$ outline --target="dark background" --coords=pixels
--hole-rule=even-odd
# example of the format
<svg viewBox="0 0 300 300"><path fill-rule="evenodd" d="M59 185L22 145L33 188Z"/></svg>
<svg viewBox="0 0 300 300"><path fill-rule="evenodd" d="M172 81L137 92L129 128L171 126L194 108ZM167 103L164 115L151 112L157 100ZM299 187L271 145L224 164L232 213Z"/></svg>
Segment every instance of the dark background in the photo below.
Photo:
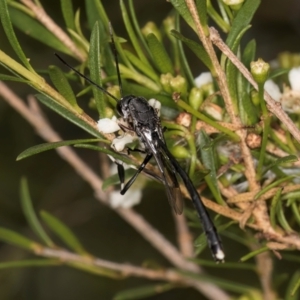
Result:
<svg viewBox="0 0 300 300"><path fill-rule="evenodd" d="M148 258L164 266L169 266L167 261L129 226L112 211L95 200L91 189L53 150L19 162L15 161L17 155L28 147L44 142L18 113L0 99L0 226L9 228L35 238L29 229L20 207L19 194L19 182L22 175L28 178L32 198L37 211L44 209L54 214L70 226L87 250L98 257L116 262L128 262L139 265ZM132 278L118 281L92 275L66 267L49 267L47 268L32 268L0 271L0 299L18 300L83 299L111 299L116 292L131 287L148 284L148 280ZM300 0L263 0L245 40L255 38L257 42L257 57L262 57L266 62L275 59L280 51L300 52ZM136 209L143 214L150 223L175 243L174 225L171 211L162 189L154 187L147 187L142 202ZM16 30L17 35L26 54L31 60L32 65L38 69L45 69L51 64L58 64L53 55L53 50L33 40ZM171 9L171 3L159 0L140 0L135 3L141 26L153 19L159 24ZM54 127L64 139L89 137L82 131L51 112L46 111ZM245 271L219 271L212 269L210 273L218 276L259 287L258 279L252 273ZM121 36L125 35L118 1L110 0L103 3L116 32ZM31 257L27 252L0 243L0 262ZM171 292L156 296L150 299L204 299L191 289L177 289ZM247 253L247 249L230 241L230 245L225 242L229 261L237 261L243 255ZM61 13L57 8L59 4L52 1L42 1L46 11L59 24L63 26ZM81 150L77 152L98 172L99 161L95 152ZM15 92L25 99L27 94L35 92L30 87L20 84L9 84ZM278 259L275 263L276 271L290 275L296 267L287 262L281 263ZM15 57L5 37L1 27L0 32L0 49ZM81 1L73 1L75 8L81 6L82 26L88 37L89 31L86 27L84 7ZM195 76L201 72L193 62ZM209 254L203 256L208 258Z"/></svg>

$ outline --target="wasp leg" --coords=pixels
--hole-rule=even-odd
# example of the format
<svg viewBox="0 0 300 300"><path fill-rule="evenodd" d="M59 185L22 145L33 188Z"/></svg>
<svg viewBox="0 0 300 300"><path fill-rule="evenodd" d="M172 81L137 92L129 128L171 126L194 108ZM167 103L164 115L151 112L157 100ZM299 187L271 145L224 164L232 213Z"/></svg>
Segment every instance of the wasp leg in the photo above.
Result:
<svg viewBox="0 0 300 300"><path fill-rule="evenodd" d="M144 160L140 166L139 167L137 171L134 175L126 184L122 189L120 193L123 195L124 195L134 182L135 181L137 177L145 167L152 157L154 155L150 154L147 154ZM124 167L123 170L124 172ZM120 178L120 173L119 176ZM119 168L118 169L119 171Z"/></svg>

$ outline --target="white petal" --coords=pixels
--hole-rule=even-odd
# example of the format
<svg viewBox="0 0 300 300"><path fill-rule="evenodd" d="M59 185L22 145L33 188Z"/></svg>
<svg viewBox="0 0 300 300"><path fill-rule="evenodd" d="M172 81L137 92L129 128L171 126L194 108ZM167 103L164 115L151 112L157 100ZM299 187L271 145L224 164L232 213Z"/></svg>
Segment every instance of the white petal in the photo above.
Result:
<svg viewBox="0 0 300 300"><path fill-rule="evenodd" d="M118 137L114 139L113 140L111 146L113 148L118 152L119 152L123 151L126 145L131 143L135 141L137 138L137 136L133 136L130 134L126 133L122 136Z"/></svg>
<svg viewBox="0 0 300 300"><path fill-rule="evenodd" d="M212 83L213 79L212 80L212 76L210 72L204 72L199 75L199 76L194 79L196 87L200 88L202 86L209 83Z"/></svg>
<svg viewBox="0 0 300 300"><path fill-rule="evenodd" d="M112 133L117 131L121 129L120 128L117 122L117 118L114 116L113 115L112 119L106 118L100 119L97 123L97 128L98 128L100 132L105 133Z"/></svg>
<svg viewBox="0 0 300 300"><path fill-rule="evenodd" d="M121 196L120 191L114 191L110 193L110 205L114 208L121 207L125 208L129 208L140 203L142 196L142 191L139 189L134 189L132 188L128 190L125 195L122 195Z"/></svg>
<svg viewBox="0 0 300 300"><path fill-rule="evenodd" d="M275 101L280 101L280 99L282 95L278 86L273 80L270 79L265 82L264 88L270 95Z"/></svg>
<svg viewBox="0 0 300 300"><path fill-rule="evenodd" d="M300 67L296 67L298 68L293 68L290 70L288 75L291 87L292 90L300 92Z"/></svg>
<svg viewBox="0 0 300 300"><path fill-rule="evenodd" d="M157 112L158 116L160 116L161 103L157 100L153 98L150 98L148 102L150 106L152 106Z"/></svg>

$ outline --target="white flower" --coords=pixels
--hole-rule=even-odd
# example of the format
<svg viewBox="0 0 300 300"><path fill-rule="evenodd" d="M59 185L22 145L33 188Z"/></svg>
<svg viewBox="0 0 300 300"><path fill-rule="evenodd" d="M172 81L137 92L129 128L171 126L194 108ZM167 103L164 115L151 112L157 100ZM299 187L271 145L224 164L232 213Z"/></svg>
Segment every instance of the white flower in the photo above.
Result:
<svg viewBox="0 0 300 300"><path fill-rule="evenodd" d="M114 191L110 193L110 205L114 208L120 207L125 208L129 208L140 203L142 197L142 193L141 189L135 189L131 187L125 194L126 195L122 195L121 196L120 191Z"/></svg>
<svg viewBox="0 0 300 300"><path fill-rule="evenodd" d="M100 119L97 123L97 127L99 130L101 132L106 134L115 132L119 130L120 130L120 128L117 122L117 118L114 116L113 115L112 119L106 118Z"/></svg>
<svg viewBox="0 0 300 300"><path fill-rule="evenodd" d="M213 82L212 76L210 72L204 72L199 75L199 76L194 79L196 87L201 88L202 86Z"/></svg>
<svg viewBox="0 0 300 300"><path fill-rule="evenodd" d="M270 79L266 81L264 85L264 88L270 95L275 101L280 101L282 94L278 86L273 80Z"/></svg>
<svg viewBox="0 0 300 300"><path fill-rule="evenodd" d="M118 152L119 152L123 151L126 145L131 143L135 141L137 138L137 136L135 134L134 136L127 132L123 135L114 139L113 140L111 146L114 149Z"/></svg>
<svg viewBox="0 0 300 300"><path fill-rule="evenodd" d="M291 89L294 91L300 92L300 67L295 67L290 70L288 75L290 84L291 85Z"/></svg>
<svg viewBox="0 0 300 300"><path fill-rule="evenodd" d="M157 112L158 116L160 116L161 103L157 100L153 98L152 98L148 100L149 105L153 107Z"/></svg>

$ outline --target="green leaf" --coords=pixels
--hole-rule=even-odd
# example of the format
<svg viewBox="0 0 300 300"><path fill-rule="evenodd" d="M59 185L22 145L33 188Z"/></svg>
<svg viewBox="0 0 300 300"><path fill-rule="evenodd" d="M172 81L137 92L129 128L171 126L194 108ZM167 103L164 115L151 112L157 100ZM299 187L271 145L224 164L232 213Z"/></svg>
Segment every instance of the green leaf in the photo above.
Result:
<svg viewBox="0 0 300 300"><path fill-rule="evenodd" d="M109 20L106 13L100 0L87 0L85 1L86 7L86 12L90 28L92 29L94 26L96 21L100 21L104 23L105 24L105 28L108 28Z"/></svg>
<svg viewBox="0 0 300 300"><path fill-rule="evenodd" d="M218 203L222 205L225 204L218 187L217 172L216 173L217 166L215 160L215 156L214 149L211 147L207 147L207 146L210 142L210 140L207 134L202 130L201 130L197 138L196 144L199 150L203 164L206 169L210 170L209 174L205 176L205 180L209 187L211 192L212 192L214 197Z"/></svg>
<svg viewBox="0 0 300 300"><path fill-rule="evenodd" d="M114 270L104 268L83 262L84 263L78 262L74 262L70 261L65 263L67 264L67 265L89 273L115 279L123 279L124 276L117 271L112 271Z"/></svg>
<svg viewBox="0 0 300 300"><path fill-rule="evenodd" d="M291 278L286 291L285 298L283 299L288 300L294 300L299 299L299 295L300 277L300 271L298 270L293 274L292 278Z"/></svg>
<svg viewBox="0 0 300 300"><path fill-rule="evenodd" d="M65 23L67 28L74 30L75 30L75 25L74 21L75 17L74 13L72 0L62 0L60 1L61 5L61 8Z"/></svg>
<svg viewBox="0 0 300 300"><path fill-rule="evenodd" d="M259 254L264 252L269 251L269 248L265 246L266 247L262 247L259 249L251 252L241 258L240 259L241 262L243 262L250 259L251 258Z"/></svg>
<svg viewBox="0 0 300 300"><path fill-rule="evenodd" d="M0 269L19 268L38 267L57 266L61 265L61 261L57 259L34 259L30 260L24 260L5 262L1 262L0 265Z"/></svg>
<svg viewBox="0 0 300 300"><path fill-rule="evenodd" d="M149 67L147 68L151 68L151 67L139 43L131 24L126 7L123 0L120 0L120 6L124 23L126 28L127 33L129 36L131 42L139 58L143 63L145 65Z"/></svg>
<svg viewBox="0 0 300 300"><path fill-rule="evenodd" d="M276 228L276 214L278 209L278 205L280 202L280 200L282 189L279 189L274 196L271 201L270 214L270 221L273 228Z"/></svg>
<svg viewBox="0 0 300 300"><path fill-rule="evenodd" d="M0 80L6 81L4 80L18 82L29 84L31 82L27 80L25 80L25 79L14 76L4 74L0 74Z"/></svg>
<svg viewBox="0 0 300 300"><path fill-rule="evenodd" d="M40 215L43 220L52 231L67 245L73 250L79 254L82 255L87 255L87 253L79 241L69 228L59 220L55 217L49 213L45 211L41 211Z"/></svg>
<svg viewBox="0 0 300 300"><path fill-rule="evenodd" d="M174 75L174 70L170 58L163 45L157 38L153 33L147 35L146 40L147 42L154 62L159 71L163 74L170 73Z"/></svg>
<svg viewBox="0 0 300 300"><path fill-rule="evenodd" d="M20 234L8 229L1 227L0 228L0 240L12 245L20 247L26 249L26 250L37 251L42 248L42 246L35 242L25 237Z"/></svg>
<svg viewBox="0 0 300 300"><path fill-rule="evenodd" d="M176 287L174 284L154 284L156 285L139 286L141 287L126 290L118 293L114 296L113 300L127 300L140 299L147 298L151 296L154 296L161 293L166 292Z"/></svg>
<svg viewBox="0 0 300 300"><path fill-rule="evenodd" d="M147 65L146 65L135 56L132 52L125 50L124 51L127 57L134 66L145 74L153 80L157 82L159 82L159 78L157 74L154 71L154 70Z"/></svg>
<svg viewBox="0 0 300 300"><path fill-rule="evenodd" d="M231 48L232 48L237 38L241 31L242 31L248 26L251 21L254 14L260 4L260 0L247 0L238 12L234 19L232 24L231 29L226 40L226 44Z"/></svg>
<svg viewBox="0 0 300 300"><path fill-rule="evenodd" d="M52 247L54 246L54 244L44 230L39 221L34 211L34 210L29 192L28 186L26 178L22 178L21 180L20 193L22 208L28 222L33 231L34 231L47 246Z"/></svg>
<svg viewBox="0 0 300 300"><path fill-rule="evenodd" d="M201 24L207 35L209 32L207 26L207 1L205 0L196 0L196 3L198 14L200 21Z"/></svg>
<svg viewBox="0 0 300 300"><path fill-rule="evenodd" d="M280 185L281 183L291 180L295 178L295 176L291 175L292 176L287 176L283 178L277 180L271 184L268 185L257 193L254 198L255 201L257 199L271 189L275 187Z"/></svg>
<svg viewBox="0 0 300 300"><path fill-rule="evenodd" d="M214 75L214 69L211 61L203 46L196 42L185 37L180 33L175 30L172 30L171 33L174 37L180 40L190 48L196 55L207 67L212 73L213 77Z"/></svg>
<svg viewBox="0 0 300 300"><path fill-rule="evenodd" d="M79 107L77 103L76 98L70 85L64 74L61 70L61 69L55 66L49 66L49 74L51 79L53 83L56 88L60 93L71 105L77 109L79 109Z"/></svg>
<svg viewBox="0 0 300 300"><path fill-rule="evenodd" d="M21 61L27 69L34 73L35 73L21 47L18 41L14 31L12 25L8 9L7 2L6 0L0 0L0 17L3 29L13 49Z"/></svg>
<svg viewBox="0 0 300 300"><path fill-rule="evenodd" d="M90 41L89 60L89 64L91 80L93 81L100 86L102 86L101 73L101 59L100 42L101 44L100 37L100 31L98 22L96 22L93 28ZM105 99L103 91L100 90L94 86L92 86L93 93L95 100L97 109L100 117L104 118L106 115L105 111L106 105Z"/></svg>
<svg viewBox="0 0 300 300"><path fill-rule="evenodd" d="M15 27L16 27L25 34L56 50L57 51L62 52L69 55L72 55L72 53L53 33L43 26L36 20L27 14L20 10L13 7L10 10L11 16L11 20Z"/></svg>
<svg viewBox="0 0 300 300"><path fill-rule="evenodd" d="M85 144L76 144L75 147L78 148L83 148L92 150L97 151L110 155L115 158L115 159L120 160L127 164L134 165L135 165L135 163L129 159L125 156L124 156L106 148Z"/></svg>
<svg viewBox="0 0 300 300"><path fill-rule="evenodd" d="M50 150L60 148L58 147L73 145L83 143L103 142L106 143L110 142L106 140L100 139L79 139L77 140L71 140L56 142L39 144L29 148L19 154L16 160L18 161L36 154Z"/></svg>
<svg viewBox="0 0 300 300"><path fill-rule="evenodd" d="M216 285L226 290L231 291L237 293L246 293L252 289L254 289L250 286L246 285L240 283L236 281L230 281L225 279L212 276L205 274L201 274L201 275L194 273L185 271L177 270L178 273L191 278L196 279L202 282L208 282Z"/></svg>
<svg viewBox="0 0 300 300"><path fill-rule="evenodd" d="M289 156L282 157L277 159L267 166L264 170L264 174L271 169L275 167L278 167L284 164L294 163L294 162L298 161L298 160L297 156L293 155L287 155Z"/></svg>
<svg viewBox="0 0 300 300"><path fill-rule="evenodd" d="M36 97L38 100L51 109L59 114L63 117L76 125L92 135L93 136L101 138L103 137L100 132L82 119L77 115L70 111L53 99L47 95L41 94L37 94Z"/></svg>
<svg viewBox="0 0 300 300"><path fill-rule="evenodd" d="M178 0L170 0L170 1L176 10L187 23L189 26L195 30L195 27L194 22L191 15L189 10L185 2L186 1Z"/></svg>
<svg viewBox="0 0 300 300"><path fill-rule="evenodd" d="M234 269L251 270L255 272L257 272L257 267L253 264L230 262L225 262L221 264L217 264L213 261L210 261L202 259L188 259L200 265L201 266L210 267L220 269Z"/></svg>

